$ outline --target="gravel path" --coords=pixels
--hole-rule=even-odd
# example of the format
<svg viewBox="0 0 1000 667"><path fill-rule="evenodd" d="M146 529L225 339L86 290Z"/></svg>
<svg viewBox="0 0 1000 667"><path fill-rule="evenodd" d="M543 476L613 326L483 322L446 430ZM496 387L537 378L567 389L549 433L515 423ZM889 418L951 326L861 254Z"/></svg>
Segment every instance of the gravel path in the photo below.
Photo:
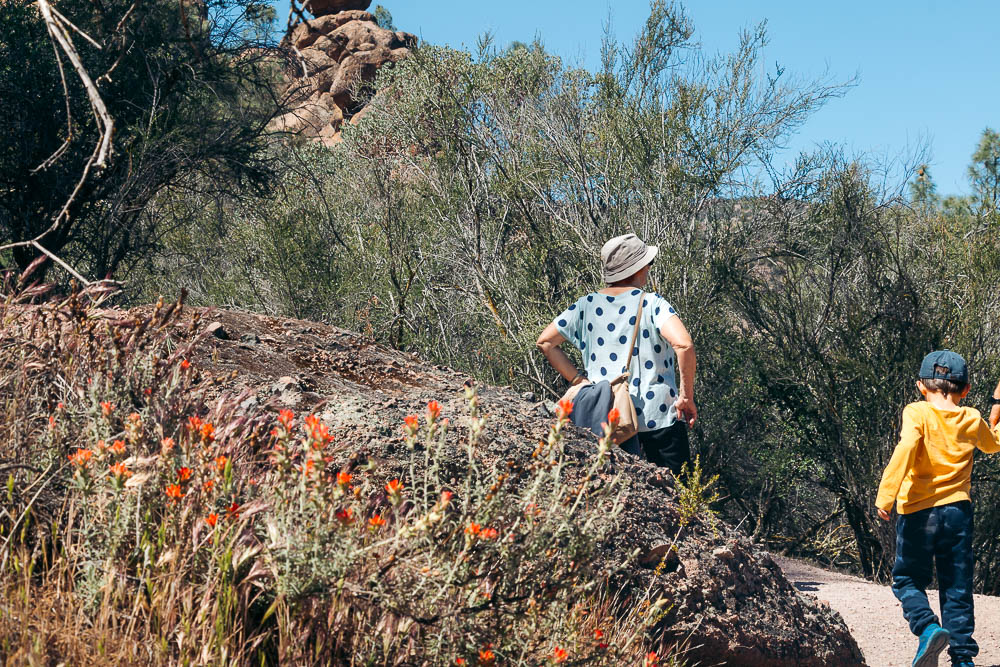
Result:
<svg viewBox="0 0 1000 667"><path fill-rule="evenodd" d="M871 667L910 667L916 647L916 638L910 633L897 601L889 587L872 583L863 579L824 570L800 561L779 557L774 557L790 582L800 591L814 596L825 602L842 615ZM1000 667L1000 597L975 595L976 627L975 638L981 648L975 664L979 667ZM932 607L937 613L938 607L937 591L927 591ZM945 651L938 662L942 666L950 664Z"/></svg>

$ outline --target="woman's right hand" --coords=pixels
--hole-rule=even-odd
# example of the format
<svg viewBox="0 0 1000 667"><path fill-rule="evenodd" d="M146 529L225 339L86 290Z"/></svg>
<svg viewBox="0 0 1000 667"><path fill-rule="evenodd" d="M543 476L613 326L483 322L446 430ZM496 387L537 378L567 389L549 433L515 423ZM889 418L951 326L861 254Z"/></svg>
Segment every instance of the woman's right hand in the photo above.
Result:
<svg viewBox="0 0 1000 667"><path fill-rule="evenodd" d="M675 402L675 407L679 416L690 427L692 428L697 418L697 408L694 400L681 395Z"/></svg>

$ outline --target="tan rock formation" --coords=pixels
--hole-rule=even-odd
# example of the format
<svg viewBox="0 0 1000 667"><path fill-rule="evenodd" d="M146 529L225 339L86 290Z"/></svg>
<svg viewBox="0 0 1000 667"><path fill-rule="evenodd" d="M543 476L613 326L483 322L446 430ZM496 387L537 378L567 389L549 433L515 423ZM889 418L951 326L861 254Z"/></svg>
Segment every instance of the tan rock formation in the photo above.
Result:
<svg viewBox="0 0 1000 667"><path fill-rule="evenodd" d="M412 34L384 29L377 24L374 15L363 10L369 6L371 0L312 0L305 5L317 18L294 25L281 43L292 52L292 60L284 75L293 94L292 110L272 122L271 130L296 134L317 140L328 146L339 144L341 123L362 114L375 91L371 87L381 67L398 62L409 55L418 39Z"/></svg>
<svg viewBox="0 0 1000 667"><path fill-rule="evenodd" d="M315 16L319 17L334 14L345 11L354 10L366 10L370 5L372 0L307 0L304 4L304 8Z"/></svg>

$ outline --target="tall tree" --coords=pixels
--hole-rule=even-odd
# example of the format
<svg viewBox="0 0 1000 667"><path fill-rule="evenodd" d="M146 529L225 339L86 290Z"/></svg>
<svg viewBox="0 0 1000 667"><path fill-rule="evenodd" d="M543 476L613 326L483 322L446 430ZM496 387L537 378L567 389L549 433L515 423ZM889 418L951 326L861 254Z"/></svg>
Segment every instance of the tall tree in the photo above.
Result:
<svg viewBox="0 0 1000 667"><path fill-rule="evenodd" d="M972 163L969 168L968 172L973 191L973 205L978 217L982 220L989 221L995 221L1000 211L1000 134L990 128L986 128L981 135L980 141L972 157Z"/></svg>
<svg viewBox="0 0 1000 667"><path fill-rule="evenodd" d="M249 0L165 0L161 2L61 0L57 12L47 4L11 0L0 13L0 95L6 111L0 118L0 244L33 241L96 277L112 274L123 261L156 243L160 232L154 218L142 215L152 198L166 187L180 185L194 173L216 188L243 186L262 188L268 183L269 167L262 157L264 127L276 110L268 76L273 61L267 49L271 40L263 4ZM38 255L37 246L22 245L12 248L10 259L22 269ZM94 145L107 141L107 159L94 161Z"/></svg>

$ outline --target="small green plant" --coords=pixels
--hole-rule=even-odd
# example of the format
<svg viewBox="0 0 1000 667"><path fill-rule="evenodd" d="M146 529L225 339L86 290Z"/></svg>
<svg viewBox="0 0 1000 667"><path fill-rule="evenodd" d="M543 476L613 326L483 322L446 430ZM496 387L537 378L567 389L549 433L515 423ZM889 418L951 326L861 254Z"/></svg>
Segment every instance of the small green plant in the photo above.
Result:
<svg viewBox="0 0 1000 667"><path fill-rule="evenodd" d="M704 472L700 462L700 456L696 456L692 467L686 462L682 469L682 473L676 481L680 511L680 522L683 527L690 524L692 520L698 517L703 517L714 526L717 519L717 512L712 508L713 504L719 500L720 496L716 486L720 475L715 475L703 481Z"/></svg>

